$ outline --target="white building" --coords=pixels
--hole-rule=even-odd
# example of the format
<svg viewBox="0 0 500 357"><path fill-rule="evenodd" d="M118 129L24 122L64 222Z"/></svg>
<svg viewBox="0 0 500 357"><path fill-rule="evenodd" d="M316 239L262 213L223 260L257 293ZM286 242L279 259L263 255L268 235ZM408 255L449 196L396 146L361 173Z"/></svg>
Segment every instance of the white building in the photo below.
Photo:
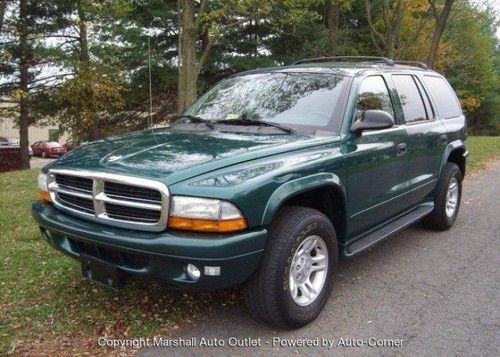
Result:
<svg viewBox="0 0 500 357"><path fill-rule="evenodd" d="M32 144L37 141L46 140L52 140L57 141L61 144L64 144L68 141L69 137L66 133L59 135L58 127L54 125L40 126L34 125L29 127L28 131L29 143ZM19 128L8 112L0 110L0 137L15 138L19 139ZM0 109L12 106L12 104L0 103Z"/></svg>

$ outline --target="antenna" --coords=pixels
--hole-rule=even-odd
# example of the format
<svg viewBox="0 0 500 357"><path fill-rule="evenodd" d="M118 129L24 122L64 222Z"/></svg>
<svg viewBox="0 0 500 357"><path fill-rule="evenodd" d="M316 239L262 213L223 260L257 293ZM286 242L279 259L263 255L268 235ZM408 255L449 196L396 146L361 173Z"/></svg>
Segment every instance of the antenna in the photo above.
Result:
<svg viewBox="0 0 500 357"><path fill-rule="evenodd" d="M150 40L150 36L148 36L148 57L149 77L149 115L148 128L152 128L153 126L153 118L152 99L152 84L151 63L151 57Z"/></svg>

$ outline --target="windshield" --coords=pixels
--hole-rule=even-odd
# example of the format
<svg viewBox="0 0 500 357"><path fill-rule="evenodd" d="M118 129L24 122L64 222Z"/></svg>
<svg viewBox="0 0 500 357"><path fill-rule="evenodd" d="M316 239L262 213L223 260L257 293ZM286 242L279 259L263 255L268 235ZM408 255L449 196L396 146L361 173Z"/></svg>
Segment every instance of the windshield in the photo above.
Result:
<svg viewBox="0 0 500 357"><path fill-rule="evenodd" d="M333 116L347 78L339 75L319 73L300 73L270 72L268 73L251 74L232 77L221 81L196 101L184 114L212 121L224 121L240 119L273 122L284 126L301 127L334 131L339 127L340 116Z"/></svg>

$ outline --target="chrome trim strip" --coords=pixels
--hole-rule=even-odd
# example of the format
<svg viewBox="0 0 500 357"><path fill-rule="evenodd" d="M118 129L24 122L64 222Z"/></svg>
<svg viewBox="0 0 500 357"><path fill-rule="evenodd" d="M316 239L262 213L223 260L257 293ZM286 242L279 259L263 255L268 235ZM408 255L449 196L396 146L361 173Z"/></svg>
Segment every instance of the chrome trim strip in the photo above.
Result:
<svg viewBox="0 0 500 357"><path fill-rule="evenodd" d="M123 206L132 207L150 210L155 210L160 211L162 208L162 206L158 204L150 204L133 201L132 200L130 201L122 200L111 198L104 193L105 192L101 192L95 196L95 199L102 202L115 204Z"/></svg>
<svg viewBox="0 0 500 357"><path fill-rule="evenodd" d="M130 176L83 170L55 169L50 169L47 176L49 193L53 203L59 209L80 217L96 222L127 229L134 229L148 231L161 231L166 229L169 211L169 200L170 196L168 188L166 185L158 181ZM158 190L161 195L161 204L151 204L117 199L107 196L104 191L104 182L114 182L139 187L154 189ZM161 213L158 222L151 223L141 222L135 222L112 218L107 215L105 207L105 202L119 205L121 206L160 211ZM55 180L55 174L60 174L91 179L93 180L93 186L92 195L88 195L75 191L59 187ZM77 197L92 199L94 203L95 216L69 207L58 201L57 192L59 192Z"/></svg>
<svg viewBox="0 0 500 357"><path fill-rule="evenodd" d="M51 189L59 193L61 193L77 197L84 198L92 200L93 198L92 194L87 194L74 190L70 190L59 187L55 182L51 182L49 185L49 190Z"/></svg>

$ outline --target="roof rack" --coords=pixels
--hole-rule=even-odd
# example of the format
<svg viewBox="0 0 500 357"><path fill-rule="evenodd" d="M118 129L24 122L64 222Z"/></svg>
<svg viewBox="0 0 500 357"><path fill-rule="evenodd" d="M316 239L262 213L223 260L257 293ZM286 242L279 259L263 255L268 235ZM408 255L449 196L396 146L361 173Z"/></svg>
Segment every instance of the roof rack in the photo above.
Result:
<svg viewBox="0 0 500 357"><path fill-rule="evenodd" d="M394 62L395 64L399 64L415 66L419 67L426 70L430 69L428 65L422 62L414 61L399 60L395 60Z"/></svg>
<svg viewBox="0 0 500 357"><path fill-rule="evenodd" d="M394 60L385 57L367 56L335 56L331 57L323 57L303 59L295 62L291 65L295 65L307 63L312 63L328 61L335 62L341 62L347 60L357 60L367 62L371 62L384 63L390 66L394 66L395 63Z"/></svg>

